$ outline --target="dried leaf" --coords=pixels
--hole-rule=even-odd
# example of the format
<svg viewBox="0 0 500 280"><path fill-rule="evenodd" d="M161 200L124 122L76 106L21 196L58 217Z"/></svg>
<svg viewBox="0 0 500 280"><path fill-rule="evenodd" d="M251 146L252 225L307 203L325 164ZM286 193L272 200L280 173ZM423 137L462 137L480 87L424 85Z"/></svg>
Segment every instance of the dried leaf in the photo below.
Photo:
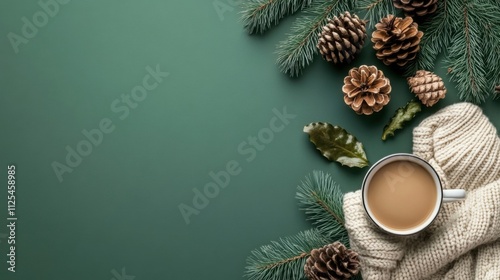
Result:
<svg viewBox="0 0 500 280"><path fill-rule="evenodd" d="M366 156L362 143L357 140L354 136L350 134L344 129L338 126L333 126L332 124L319 122L315 122L305 126L303 130L304 132L309 134L310 141L315 144L316 148L321 152L324 157L331 161L336 161L342 164L351 167L357 167L361 168L367 166L369 162Z"/></svg>
<svg viewBox="0 0 500 280"><path fill-rule="evenodd" d="M405 122L409 121L414 118L417 113L421 111L421 106L419 102L411 100L403 107L399 108L391 119L389 123L385 126L383 131L382 140L386 140L388 136L394 136L394 132L398 129L402 129Z"/></svg>

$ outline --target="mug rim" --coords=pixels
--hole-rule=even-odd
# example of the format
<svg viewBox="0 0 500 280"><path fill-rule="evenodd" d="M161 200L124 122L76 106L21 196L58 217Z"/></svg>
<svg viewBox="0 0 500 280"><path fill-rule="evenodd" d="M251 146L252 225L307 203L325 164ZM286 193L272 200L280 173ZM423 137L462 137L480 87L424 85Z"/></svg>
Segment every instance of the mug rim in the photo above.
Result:
<svg viewBox="0 0 500 280"><path fill-rule="evenodd" d="M390 154L380 159L372 165L365 175L362 184L362 199L363 207L367 215L374 224L384 231L395 235L404 236L412 235L421 232L430 226L438 216L443 202L443 188L441 180L436 170L429 162L418 156L408 153L393 153L395 154ZM413 228L402 230L398 230L387 227L373 217L368 208L366 200L367 184L368 178L375 168L382 164L388 164L387 160L395 157L406 157L400 160L408 160L408 156L414 159L420 166L425 165L428 169L424 167L427 171L431 170L435 187L439 196L440 196L437 200L433 210L431 214L425 222Z"/></svg>

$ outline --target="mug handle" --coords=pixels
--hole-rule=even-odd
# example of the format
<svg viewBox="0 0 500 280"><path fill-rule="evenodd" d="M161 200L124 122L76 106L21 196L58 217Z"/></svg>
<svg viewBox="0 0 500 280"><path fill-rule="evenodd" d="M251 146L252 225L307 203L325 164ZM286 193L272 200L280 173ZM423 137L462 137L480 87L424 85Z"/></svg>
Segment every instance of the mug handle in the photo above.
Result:
<svg viewBox="0 0 500 280"><path fill-rule="evenodd" d="M450 202L459 201L465 199L466 195L466 191L463 189L446 189L444 190L443 191L443 202L448 203L446 202Z"/></svg>

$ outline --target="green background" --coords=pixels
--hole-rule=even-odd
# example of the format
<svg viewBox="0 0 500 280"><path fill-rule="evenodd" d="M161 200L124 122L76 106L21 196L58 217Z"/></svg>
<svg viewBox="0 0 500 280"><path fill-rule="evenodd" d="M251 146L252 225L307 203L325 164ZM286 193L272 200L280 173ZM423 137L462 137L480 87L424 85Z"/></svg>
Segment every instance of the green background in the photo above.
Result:
<svg viewBox="0 0 500 280"><path fill-rule="evenodd" d="M310 227L294 198L297 184L314 169L328 171L346 192L358 189L366 169L351 169L324 160L302 131L303 126L313 121L325 121L342 126L363 142L369 159L372 163L385 155L396 152L411 152L411 129L423 119L444 106L458 102L453 85L445 78L449 91L447 97L432 108L426 109L402 131L384 143L380 139L382 129L394 111L412 97L403 78L376 60L369 42L360 57L348 66L336 68L318 58L299 79L291 79L279 72L275 64L275 47L288 31L293 19L289 18L263 36L248 36L243 29L234 1L220 0L230 8L219 15L211 1L174 1L144 0L145 1L70 1L59 7L60 11L15 53L7 35L10 31L21 35L22 17L32 20L34 14L42 8L34 1L2 1L0 5L0 136L0 198L0 279L120 279L113 272L141 279L242 279L246 258L251 249ZM372 116L358 116L343 102L341 90L342 80L350 67L373 63L384 71L393 85L392 100L384 110ZM212 180L208 173L222 171L230 160L240 163L241 173L230 178L230 182L187 226L178 208L181 203L192 205L193 188L200 190ZM71 173L65 173L60 183L51 165L55 161L65 163L66 146L74 147L84 139L81 130L97 128L103 118L111 119L115 127ZM156 67L171 74L122 121L109 105L142 83L146 66ZM6 264L7 164L16 164L17 184L16 273L8 273ZM297 116L249 161L238 150L238 145L268 126L275 108L281 110ZM499 101L489 101L481 107L496 127L500 127ZM439 67L437 73L446 77L445 69Z"/></svg>

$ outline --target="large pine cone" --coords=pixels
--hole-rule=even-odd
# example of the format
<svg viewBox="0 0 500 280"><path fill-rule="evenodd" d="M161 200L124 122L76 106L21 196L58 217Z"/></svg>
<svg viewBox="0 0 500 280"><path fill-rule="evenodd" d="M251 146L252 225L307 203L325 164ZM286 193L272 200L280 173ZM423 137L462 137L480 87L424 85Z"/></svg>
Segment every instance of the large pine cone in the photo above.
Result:
<svg viewBox="0 0 500 280"><path fill-rule="evenodd" d="M401 9L405 12L405 15L416 18L417 17L423 17L432 13L436 12L437 8L437 0L393 0L393 3L396 8Z"/></svg>
<svg viewBox="0 0 500 280"><path fill-rule="evenodd" d="M335 242L318 249L313 249L310 256L306 261L304 268L306 276L311 280L329 280L348 279L358 274L360 269L360 265L357 253L347 248L340 242Z"/></svg>
<svg viewBox="0 0 500 280"><path fill-rule="evenodd" d="M432 106L445 97L447 91L441 77L431 72L423 70L419 70L414 77L410 77L407 79L411 90L420 100L424 105L428 107Z"/></svg>
<svg viewBox="0 0 500 280"><path fill-rule="evenodd" d="M385 77L383 72L374 66L369 66L363 65L358 68L354 68L349 71L349 75L344 78L344 86L341 88L344 93L344 102L348 105L358 114L370 115L374 112L380 111L390 100L391 85L389 79Z"/></svg>
<svg viewBox="0 0 500 280"><path fill-rule="evenodd" d="M392 15L388 15L375 25L376 29L372 34L371 40L374 44L374 48L378 59L382 60L385 65L390 65L395 64L402 67L415 58L420 48L419 44L424 32L418 31L418 24L414 22L411 17L407 17L404 19Z"/></svg>
<svg viewBox="0 0 500 280"><path fill-rule="evenodd" d="M354 58L357 53L359 53L364 44L364 41L367 35L365 26L366 22L362 20L356 15L346 12L340 16L328 20L328 22L322 29L317 46L321 55L322 55L325 60L335 63L350 63Z"/></svg>

